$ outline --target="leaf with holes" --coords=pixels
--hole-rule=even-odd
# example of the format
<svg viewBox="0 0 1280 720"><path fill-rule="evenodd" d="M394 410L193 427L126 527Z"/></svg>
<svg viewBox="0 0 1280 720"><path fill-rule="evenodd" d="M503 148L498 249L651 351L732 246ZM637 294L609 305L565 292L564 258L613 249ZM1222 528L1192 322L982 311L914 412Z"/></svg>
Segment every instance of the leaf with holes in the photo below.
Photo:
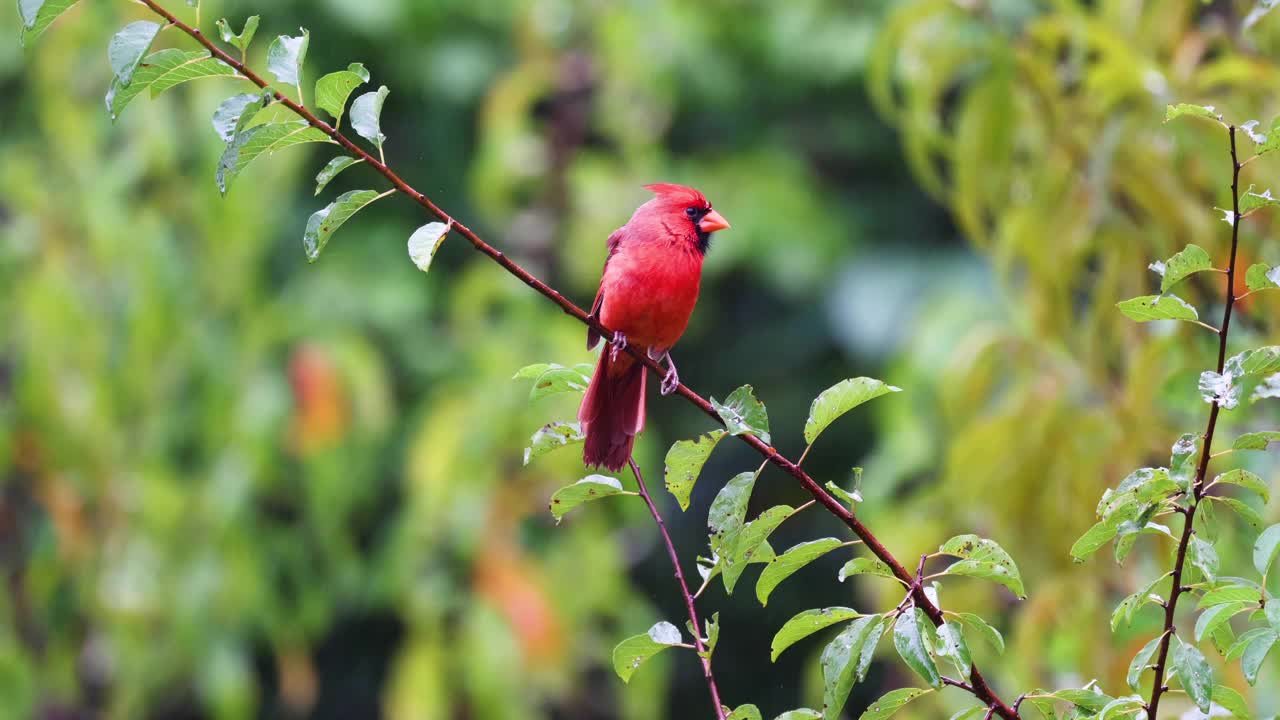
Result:
<svg viewBox="0 0 1280 720"><path fill-rule="evenodd" d="M751 385L743 385L732 392L722 404L712 397L710 402L725 425L730 435L754 434L766 444L770 442L769 426L766 408L754 395Z"/></svg>
<svg viewBox="0 0 1280 720"><path fill-rule="evenodd" d="M1198 313L1195 308L1180 298L1170 295L1137 297L1117 303L1117 308L1127 317L1138 322L1146 322L1158 320L1171 320L1194 321L1198 320Z"/></svg>
<svg viewBox="0 0 1280 720"><path fill-rule="evenodd" d="M682 641L679 629L671 623L663 621L653 625L647 633L626 638L614 648L612 657L615 673L627 684L635 671L646 661L658 653L672 646L680 645Z"/></svg>
<svg viewBox="0 0 1280 720"><path fill-rule="evenodd" d="M1213 269L1212 261L1208 253L1203 248L1190 243L1186 248L1161 263L1155 263L1150 267L1162 276L1161 293L1166 292L1172 287L1193 274Z"/></svg>
<svg viewBox="0 0 1280 720"><path fill-rule="evenodd" d="M1265 263L1258 263L1249 267L1245 276L1247 290L1252 291L1280 288L1280 267L1274 268Z"/></svg>
<svg viewBox="0 0 1280 720"><path fill-rule="evenodd" d="M1243 469L1235 469L1216 477L1213 482L1236 485L1249 490L1259 495L1264 502L1269 502L1269 486L1256 474ZM1256 433L1260 436L1265 433ZM1238 445L1241 440L1236 440ZM1262 445L1265 447L1265 440Z"/></svg>
<svg viewBox="0 0 1280 720"><path fill-rule="evenodd" d="M347 101L354 89L367 82L370 78L369 73L361 63L351 63L346 70L333 72L325 75L316 82L315 93L315 104L330 114L334 119L334 127L340 125Z"/></svg>
<svg viewBox="0 0 1280 720"><path fill-rule="evenodd" d="M736 535L744 525L747 508L757 475L752 472L743 472L729 480L720 490L711 505L708 517L709 544L714 555L722 559L728 554Z"/></svg>
<svg viewBox="0 0 1280 720"><path fill-rule="evenodd" d="M900 392L900 388L889 385L879 380L866 377L858 377L844 380L822 392L813 402L804 429L804 436L807 443L812 444L821 433L833 422L845 413L870 400L889 393Z"/></svg>
<svg viewBox="0 0 1280 720"><path fill-rule="evenodd" d="M771 661L775 661L784 650L805 637L838 623L864 616L852 609L845 607L828 607L830 608L805 610L794 616L783 625L774 636L771 645Z"/></svg>
<svg viewBox="0 0 1280 720"><path fill-rule="evenodd" d="M682 511L688 509L693 489L710 454L725 434L724 430L717 429L691 440L680 440L672 445L666 456L664 475L666 488L676 499Z"/></svg>
<svg viewBox="0 0 1280 720"><path fill-rule="evenodd" d="M624 490L617 479L602 475L593 474L570 485L561 488L554 493L550 501L549 508L558 524L566 513L582 504L607 497L623 494L635 494Z"/></svg>
<svg viewBox="0 0 1280 720"><path fill-rule="evenodd" d="M315 262L327 245L333 234L348 220L358 212L382 196L378 191L368 190L357 190L342 194L332 203L311 215L304 232L303 245L308 262Z"/></svg>
<svg viewBox="0 0 1280 720"><path fill-rule="evenodd" d="M1275 442L1280 444L1280 431L1261 431L1242 434L1235 441L1232 447L1236 450L1266 450L1269 444Z"/></svg>
<svg viewBox="0 0 1280 720"><path fill-rule="evenodd" d="M1009 554L1000 547L996 542L970 534L953 537L939 548L941 553L961 558L961 561L953 564L945 570L945 574L971 576L992 580L1005 586L1020 598L1025 598L1025 592L1018 568Z"/></svg>
<svg viewBox="0 0 1280 720"><path fill-rule="evenodd" d="M803 567L844 544L841 540L834 538L826 538L797 544L781 555L777 556L765 567L756 584L756 595L762 606L767 605L768 598L772 591L786 579Z"/></svg>
<svg viewBox="0 0 1280 720"><path fill-rule="evenodd" d="M527 466L531 461L552 451L567 446L581 443L585 440L579 423L553 422L538 429L531 438L531 445L524 450L523 464Z"/></svg>

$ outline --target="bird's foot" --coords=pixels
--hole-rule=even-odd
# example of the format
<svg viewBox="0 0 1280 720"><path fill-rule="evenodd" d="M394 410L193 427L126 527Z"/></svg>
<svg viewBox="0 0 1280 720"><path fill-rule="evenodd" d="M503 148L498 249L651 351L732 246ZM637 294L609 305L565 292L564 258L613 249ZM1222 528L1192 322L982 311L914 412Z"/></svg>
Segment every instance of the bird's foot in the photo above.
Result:
<svg viewBox="0 0 1280 720"><path fill-rule="evenodd" d="M668 371L661 382L660 389L660 393L665 396L671 394L676 391L680 384L679 376L673 360L668 351L665 355L668 366Z"/></svg>
<svg viewBox="0 0 1280 720"><path fill-rule="evenodd" d="M628 344L626 336L620 331L615 331L610 342L610 361L616 361L619 352L625 350Z"/></svg>

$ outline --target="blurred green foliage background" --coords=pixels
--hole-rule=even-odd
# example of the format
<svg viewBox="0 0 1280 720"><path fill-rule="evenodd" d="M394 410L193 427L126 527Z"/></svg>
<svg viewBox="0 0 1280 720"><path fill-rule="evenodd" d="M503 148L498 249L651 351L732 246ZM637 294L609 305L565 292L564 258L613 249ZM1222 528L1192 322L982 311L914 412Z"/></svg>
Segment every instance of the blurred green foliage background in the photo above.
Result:
<svg viewBox="0 0 1280 720"><path fill-rule="evenodd" d="M701 304L676 354L685 382L717 397L748 381L768 406L778 449L796 456L809 400L840 378L872 374L906 388L833 426L807 460L815 478L844 481L851 465L867 466L861 516L900 558L916 557L957 532L980 532L1014 552L1031 597L1022 603L986 584L949 580L942 593L948 609L980 611L1007 634L1008 654L976 653L1002 696L1099 678L1118 690L1129 658L1160 626L1155 607L1113 638L1106 624L1112 604L1168 566L1167 548L1150 540L1119 569L1106 558L1072 566L1066 548L1090 524L1099 492L1141 464L1163 464L1177 435L1204 427L1195 378L1212 363L1215 339L1194 327L1133 326L1113 309L1117 300L1154 291L1147 265L1195 241L1221 259L1229 236L1211 207L1225 203L1230 167L1220 129L1161 125L1167 102L1209 102L1239 121L1280 113L1280 17L1240 32L1248 2L1015 0L703 2L296 0L258 3L205 1L204 21L262 13L255 66L273 35L310 28L309 80L358 60L392 91L383 115L388 160L407 180L581 305L592 299L608 236L646 196L640 184L662 179L699 186L732 223L710 252ZM14 12L0 13L0 195L0 709L1 718L706 718L706 692L692 655L666 653L622 686L608 664L616 641L683 612L649 517L626 497L582 509L556 527L545 508L551 491L584 475L572 450L521 467L522 448L535 428L576 411L569 395L530 405L510 374L529 362L589 362L582 327L454 238L425 277L407 261L404 242L422 214L403 200L385 200L344 226L318 264L305 263L299 242L307 216L321 205L309 181L331 154L305 147L254 164L224 200L212 181L222 144L207 121L221 98L247 88L229 79L195 83L131 107L114 126L103 109L109 35L146 9L126 2L83 2L24 52ZM768 716L822 698L815 639L768 663L771 634L797 610L841 604L878 611L896 604L892 585L871 579L836 583L834 556L790 579L762 610L748 588L729 598L715 584L700 605L720 612L723 636L714 662L727 703L758 703ZM705 545L706 508L723 479L755 465L748 449L726 441L709 462L688 513L662 498L688 573ZM657 486L667 445L711 427L692 406L654 396L639 457ZM1238 345L1277 340L1278 298L1260 295L1245 303ZM886 656L848 704L852 717L883 691L912 682L903 666ZM1258 215L1242 230L1243 263L1280 260L1271 220ZM774 547L843 532L814 511L776 533ZM787 477L766 470L752 507L805 499ZM1280 666L1273 657L1253 696L1259 713L1280 711ZM953 690L903 711L904 717L944 717L970 700ZM1228 432L1277 426L1275 404L1229 415ZM1224 517L1225 571L1247 563L1242 529ZM1221 277L1199 275L1188 298L1213 309ZM1273 157L1249 165L1247 180L1266 188L1280 169ZM379 187L368 170L353 169L334 188ZM1273 479L1276 461L1259 456L1251 468ZM1237 666L1221 676L1243 690Z"/></svg>

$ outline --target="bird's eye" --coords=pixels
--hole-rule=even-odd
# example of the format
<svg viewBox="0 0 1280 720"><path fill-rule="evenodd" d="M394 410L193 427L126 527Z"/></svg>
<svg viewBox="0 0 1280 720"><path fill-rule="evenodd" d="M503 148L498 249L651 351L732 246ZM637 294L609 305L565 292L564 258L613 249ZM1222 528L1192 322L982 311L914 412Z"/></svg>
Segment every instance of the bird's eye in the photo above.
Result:
<svg viewBox="0 0 1280 720"><path fill-rule="evenodd" d="M692 218L696 217L698 213L698 209L694 207L690 207L686 209L685 213L688 217Z"/></svg>

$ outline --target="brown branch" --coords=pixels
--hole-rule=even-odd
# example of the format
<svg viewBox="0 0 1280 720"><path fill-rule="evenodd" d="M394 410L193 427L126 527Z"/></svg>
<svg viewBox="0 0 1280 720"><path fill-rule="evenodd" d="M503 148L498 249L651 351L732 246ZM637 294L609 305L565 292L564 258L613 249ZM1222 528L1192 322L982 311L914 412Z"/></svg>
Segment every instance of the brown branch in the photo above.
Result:
<svg viewBox="0 0 1280 720"><path fill-rule="evenodd" d="M628 461L632 472L636 480L640 495L646 504L659 530L673 566L675 577L683 598L693 629L694 641L708 686L717 719L724 720L725 716L718 689L712 670L710 657L702 655L706 650L702 639L703 625L699 620L694 601L684 577L675 547L667 530L663 519L649 493L641 472L633 456Z"/></svg>
<svg viewBox="0 0 1280 720"><path fill-rule="evenodd" d="M597 320L482 239L401 178L384 163L361 148L340 132L279 91L274 91L274 97L308 123L377 171L398 191L412 199L471 243L474 248L500 265L509 273L553 302L564 312L607 337L613 334ZM915 603L936 626L943 623L943 613L927 596L911 574L864 524L797 465L755 436L747 434L736 436L773 464L797 480L814 499L844 523L878 558L889 566L896 577L913 588ZM205 47L211 55L229 65L260 88L268 89L270 84L239 60L222 50L199 30L183 22L153 0L138 0L144 5ZM1018 714L995 694L975 664L970 678L975 696L1006 720L1018 720ZM724 422L709 402L684 384L680 384L675 391L720 424ZM643 350L627 346L626 351L661 378L667 372Z"/></svg>
<svg viewBox="0 0 1280 720"><path fill-rule="evenodd" d="M1149 700L1146 704L1149 720L1157 720L1160 700L1168 688L1165 682L1166 667L1170 646L1175 635L1175 614L1178 601L1185 589L1181 581L1189 545L1194 532L1194 520L1199 501L1205 496L1204 483L1212 453L1211 448L1220 411L1219 402L1213 401L1204 436L1202 450L1191 493L1184 511L1184 527L1180 538L1173 570L1170 596L1164 607L1165 613L1162 638L1155 663L1153 684ZM1236 143L1236 126L1230 125L1228 129L1232 170L1233 215L1230 260L1226 274L1225 305L1223 320L1219 335L1219 349L1216 370L1221 375L1225 366L1229 330L1235 301L1234 286L1241 215L1239 209L1239 176L1242 165L1238 159Z"/></svg>

